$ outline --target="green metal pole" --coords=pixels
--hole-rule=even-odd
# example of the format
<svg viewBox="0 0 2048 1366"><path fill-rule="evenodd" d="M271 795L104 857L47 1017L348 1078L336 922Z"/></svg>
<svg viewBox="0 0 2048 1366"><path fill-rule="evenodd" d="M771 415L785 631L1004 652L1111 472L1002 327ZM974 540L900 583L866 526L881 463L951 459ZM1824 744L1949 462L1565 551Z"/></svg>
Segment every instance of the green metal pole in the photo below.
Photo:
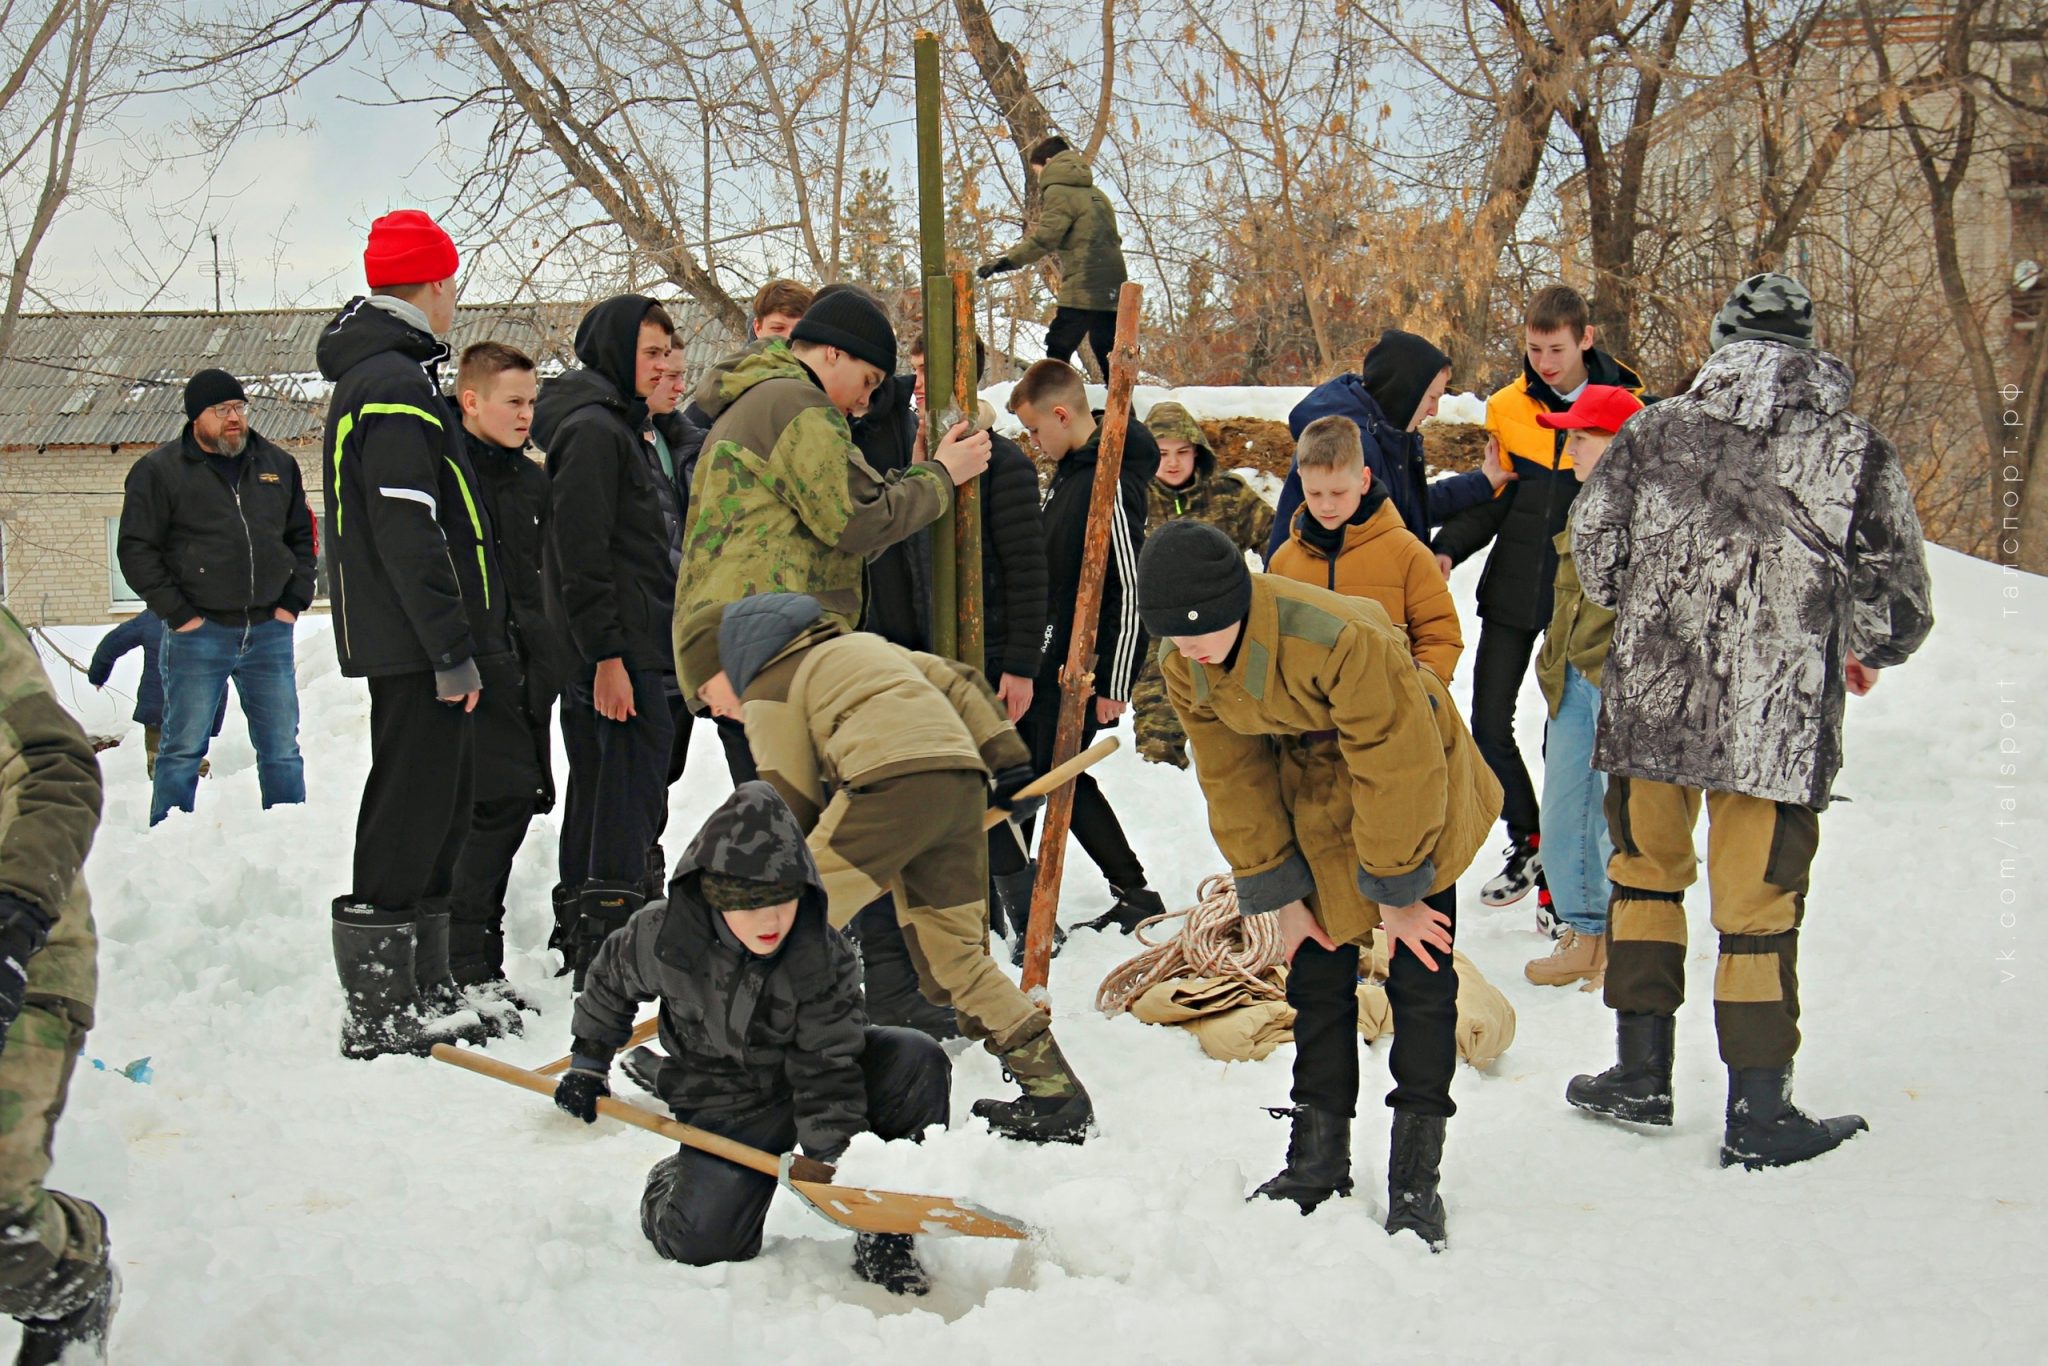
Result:
<svg viewBox="0 0 2048 1366"><path fill-rule="evenodd" d="M921 31L914 40L914 63L920 229L926 351L926 447L929 454L959 417L951 400L955 370L955 308L952 282L947 269L940 109L942 93L937 35ZM949 658L958 658L957 558L955 548L955 515L950 509L932 528L933 652Z"/></svg>

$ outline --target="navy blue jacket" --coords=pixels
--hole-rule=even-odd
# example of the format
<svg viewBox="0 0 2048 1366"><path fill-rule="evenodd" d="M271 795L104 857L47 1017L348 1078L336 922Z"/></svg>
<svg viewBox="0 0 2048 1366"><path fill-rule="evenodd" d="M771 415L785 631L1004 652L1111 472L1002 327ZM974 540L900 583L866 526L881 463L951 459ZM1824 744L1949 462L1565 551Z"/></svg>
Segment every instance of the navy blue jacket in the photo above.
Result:
<svg viewBox="0 0 2048 1366"><path fill-rule="evenodd" d="M94 652L87 671L88 681L96 688L104 687L118 661L137 647L143 651L143 661L132 719L146 726L162 726L164 710L164 692L161 668L161 646L167 629L163 620L146 609L118 625L102 638ZM226 690L224 685L211 733L218 736L225 718Z"/></svg>

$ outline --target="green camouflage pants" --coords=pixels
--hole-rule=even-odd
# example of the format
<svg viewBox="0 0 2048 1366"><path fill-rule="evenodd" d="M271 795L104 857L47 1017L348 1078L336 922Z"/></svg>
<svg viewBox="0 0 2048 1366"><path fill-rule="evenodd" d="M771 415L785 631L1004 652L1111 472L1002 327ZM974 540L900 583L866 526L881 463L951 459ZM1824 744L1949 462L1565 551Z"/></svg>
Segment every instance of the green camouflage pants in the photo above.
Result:
<svg viewBox="0 0 2048 1366"><path fill-rule="evenodd" d="M1148 652L1147 660L1134 688L1132 703L1137 749L1142 758L1150 762L1165 763L1184 769L1188 766L1185 734L1178 715L1169 701L1157 658Z"/></svg>
<svg viewBox="0 0 2048 1366"><path fill-rule="evenodd" d="M16 1317L58 1318L85 1301L107 1273L106 1226L102 1213L88 1202L42 1187L51 1162L52 1139L90 1020L90 1008L61 998L33 997L8 1032L4 1053L0 1053L0 1313Z"/></svg>

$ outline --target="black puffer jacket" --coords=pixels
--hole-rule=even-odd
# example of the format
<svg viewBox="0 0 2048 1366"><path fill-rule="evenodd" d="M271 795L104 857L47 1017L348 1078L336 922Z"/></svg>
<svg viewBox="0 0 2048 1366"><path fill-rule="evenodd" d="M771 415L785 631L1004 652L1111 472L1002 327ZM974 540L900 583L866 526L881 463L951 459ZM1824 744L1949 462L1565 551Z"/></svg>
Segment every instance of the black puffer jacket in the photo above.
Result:
<svg viewBox="0 0 2048 1366"><path fill-rule="evenodd" d="M243 454L230 459L212 455L197 445L189 422L179 437L139 459L127 477L119 527L118 556L124 579L158 617L175 629L204 614L234 625L268 616L279 606L295 614L304 612L314 596L315 537L301 472L290 455L251 430Z"/></svg>
<svg viewBox="0 0 2048 1366"><path fill-rule="evenodd" d="M1040 506L1041 493L1036 466L1014 441L992 432L990 467L981 482L982 550L985 627L985 672L993 684L1004 672L1035 680L1044 659L1047 618L1047 570L1045 528Z"/></svg>
<svg viewBox="0 0 2048 1366"><path fill-rule="evenodd" d="M1133 417L1129 425L1120 473L1120 516L1113 516L1096 639L1095 694L1102 697L1129 701L1146 648L1146 635L1136 610L1135 573L1147 517L1147 487L1157 473L1158 445L1147 428ZM1066 661L1073 628L1100 437L1099 424L1096 435L1058 463L1043 508L1047 550L1049 625L1037 689L1058 688L1057 675Z"/></svg>
<svg viewBox="0 0 2048 1366"><path fill-rule="evenodd" d="M385 676L411 672L460 673L471 660L507 653L506 596L493 560L492 540L461 436L438 394L438 367L448 350L436 337L360 297L343 309L318 340L317 355L321 375L335 383L323 440L333 612L341 672L349 676Z"/></svg>
<svg viewBox="0 0 2048 1366"><path fill-rule="evenodd" d="M620 658L629 669L674 673L669 629L681 548L683 497L664 473L651 440L652 423L644 399L633 396L640 325L652 299L623 294L596 305L579 324L574 350L583 367L546 380L540 391L531 435L545 453L553 507L544 572L554 629L571 645L580 677L606 659Z"/></svg>
<svg viewBox="0 0 2048 1366"><path fill-rule="evenodd" d="M602 945L574 1006L573 1052L579 1066L605 1067L629 1037L640 1003L659 1000L659 1041L669 1058L658 1080L662 1097L680 1119L712 1127L778 1105L793 1104L799 1141L808 1153L833 1154L868 1124L862 1066L866 1027L859 964L849 943L827 924L824 886L793 813L768 783L756 781L742 784L708 820L679 860L667 900L648 903ZM776 953L763 957L744 948L700 895L701 873L706 870L764 880L800 882L805 886L791 933Z"/></svg>
<svg viewBox="0 0 2048 1366"><path fill-rule="evenodd" d="M547 616L541 569L550 507L550 481L540 466L521 450L503 448L466 431L466 447L477 476L479 493L489 513L509 607L509 627L521 681L510 697L495 698L488 684L479 710L475 784L477 801L532 794L540 812L553 808L549 717L566 678L566 651Z"/></svg>

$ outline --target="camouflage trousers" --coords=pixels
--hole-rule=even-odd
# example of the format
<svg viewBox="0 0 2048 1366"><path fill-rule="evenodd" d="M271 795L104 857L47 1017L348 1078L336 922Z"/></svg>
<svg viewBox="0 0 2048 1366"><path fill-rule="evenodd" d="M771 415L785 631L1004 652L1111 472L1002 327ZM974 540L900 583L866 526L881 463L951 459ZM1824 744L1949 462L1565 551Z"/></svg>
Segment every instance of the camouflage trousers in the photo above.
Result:
<svg viewBox="0 0 2048 1366"><path fill-rule="evenodd" d="M1149 762L1170 764L1183 769L1188 767L1186 736L1179 717L1168 698L1157 658L1149 654L1134 688L1132 703L1137 748L1141 757Z"/></svg>
<svg viewBox="0 0 2048 1366"><path fill-rule="evenodd" d="M52 1139L68 1093L69 1082L91 1020L90 1007L63 998L34 995L7 1033L4 1052L0 1052L0 1313L19 1318L57 1318L74 1310L96 1291L107 1273L107 1233L104 1215L93 1204L42 1186L51 1164Z"/></svg>

